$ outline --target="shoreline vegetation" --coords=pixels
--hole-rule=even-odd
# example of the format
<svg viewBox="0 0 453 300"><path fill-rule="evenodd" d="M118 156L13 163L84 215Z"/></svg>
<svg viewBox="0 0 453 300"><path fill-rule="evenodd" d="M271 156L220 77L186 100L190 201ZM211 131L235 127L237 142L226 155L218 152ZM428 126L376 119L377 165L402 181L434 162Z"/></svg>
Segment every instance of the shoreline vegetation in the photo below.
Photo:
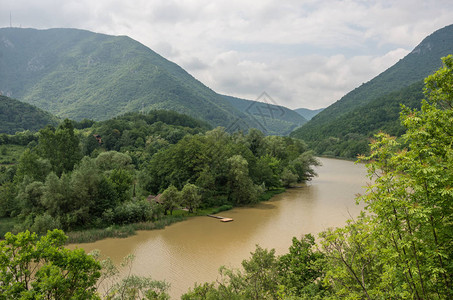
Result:
<svg viewBox="0 0 453 300"><path fill-rule="evenodd" d="M66 244L76 244L96 242L97 241L108 238L126 238L135 235L137 231L144 230L156 230L163 229L168 226L175 223L187 220L193 217L204 216L211 214L215 214L235 208L233 205L223 205L222 206L200 209L193 213L190 213L182 209L176 210L174 211L173 215L167 215L160 219L155 221L134 223L121 225L113 225L103 228L95 228L76 231L69 231L65 233L68 237ZM16 221L12 218L0 218L0 240L4 239L4 233L12 231ZM282 193L287 190L284 188L277 188L275 189L266 191L261 194L258 203L271 200L274 196Z"/></svg>
<svg viewBox="0 0 453 300"><path fill-rule="evenodd" d="M26 148L20 156L14 155L17 163L13 167L0 167L0 233L30 231L44 236L49 230L60 229L68 234L70 242L89 242L109 237L123 237L132 235L137 230L159 229L188 217L215 213L215 209L221 209L245 206L269 199L276 193L295 184L308 181L316 174L313 167L320 164L303 141L284 136L267 136L257 129L251 129L246 133L240 131L231 133L220 127L212 129L201 121L174 112L152 111L147 113L130 113L120 117L102 122L84 120L77 122L66 119L56 128L49 126L34 134L0 135L4 143L21 145ZM186 207L188 212L178 210Z"/></svg>
<svg viewBox="0 0 453 300"><path fill-rule="evenodd" d="M190 213L182 209L175 210L173 215L168 215L159 220L152 222L141 222L123 225L113 225L105 228L91 229L69 232L66 233L68 237L67 244L74 244L89 243L101 240L107 238L126 238L135 235L137 231L144 230L146 231L163 229L168 226L175 223L188 220L193 217L206 216L209 214L216 214L221 212L230 210L237 207L230 205L221 205L223 206L202 209L198 209L195 213ZM266 191L261 195L258 203L271 200L274 196L282 193L286 191L285 187ZM256 203L251 206L258 204Z"/></svg>

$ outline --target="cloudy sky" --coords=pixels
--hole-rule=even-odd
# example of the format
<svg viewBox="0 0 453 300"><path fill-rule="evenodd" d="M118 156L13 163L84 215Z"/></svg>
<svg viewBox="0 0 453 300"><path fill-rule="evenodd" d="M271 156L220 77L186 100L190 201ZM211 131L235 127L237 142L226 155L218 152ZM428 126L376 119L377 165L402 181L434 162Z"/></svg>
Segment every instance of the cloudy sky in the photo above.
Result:
<svg viewBox="0 0 453 300"><path fill-rule="evenodd" d="M0 0L0 27L8 27L11 21L13 26L40 28L68 27L84 29L112 35L127 35L141 42L171 61L175 62L216 92L254 100L265 91L279 104L292 108L304 107L314 109L328 106L362 83L368 81L409 53L422 39L436 30L453 23L453 0L434 0L430 1L414 0L381 1L351 0L338 1L292 0L230 0L226 1L204 0L6 0Z"/></svg>

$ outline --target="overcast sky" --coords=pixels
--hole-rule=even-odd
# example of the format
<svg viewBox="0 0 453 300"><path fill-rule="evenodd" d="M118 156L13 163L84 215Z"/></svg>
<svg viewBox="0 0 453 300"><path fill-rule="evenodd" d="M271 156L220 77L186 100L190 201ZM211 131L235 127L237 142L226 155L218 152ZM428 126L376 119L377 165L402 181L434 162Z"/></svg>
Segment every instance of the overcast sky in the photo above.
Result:
<svg viewBox="0 0 453 300"><path fill-rule="evenodd" d="M112 35L127 35L139 41L168 59L180 65L196 78L216 92L254 100L265 91L279 104L293 109L302 107L314 109L328 106L359 85L370 80L408 54L422 39L436 30L453 23L453 0L424 1L418 0L372 1L363 0L327 1L297 0L230 0L226 1L204 0L183 1L179 0L9 0L0 0L0 27L9 27L11 14L13 27L30 27L39 29L61 27L79 28Z"/></svg>

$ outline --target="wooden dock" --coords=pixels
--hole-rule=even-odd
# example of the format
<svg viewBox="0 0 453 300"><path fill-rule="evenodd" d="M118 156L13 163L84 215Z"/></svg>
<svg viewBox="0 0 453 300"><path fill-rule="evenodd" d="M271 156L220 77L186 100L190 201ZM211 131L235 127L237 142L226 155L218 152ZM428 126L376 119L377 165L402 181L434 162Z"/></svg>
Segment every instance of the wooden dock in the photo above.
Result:
<svg viewBox="0 0 453 300"><path fill-rule="evenodd" d="M223 216L209 215L209 214L206 216L218 219L222 222L230 222L234 220L231 218L221 217Z"/></svg>

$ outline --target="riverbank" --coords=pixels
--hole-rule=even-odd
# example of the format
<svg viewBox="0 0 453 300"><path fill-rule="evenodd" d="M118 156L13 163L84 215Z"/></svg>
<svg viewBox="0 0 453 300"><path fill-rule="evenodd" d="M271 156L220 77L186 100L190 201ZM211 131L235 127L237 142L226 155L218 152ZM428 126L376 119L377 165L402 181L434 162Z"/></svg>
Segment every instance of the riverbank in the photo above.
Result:
<svg viewBox="0 0 453 300"><path fill-rule="evenodd" d="M139 276L149 276L157 280L164 280L171 284L170 295L172 299L179 299L189 288L193 288L195 282L212 282L219 278L218 268L223 265L229 268L241 268L241 262L255 250L257 244L266 249L275 249L276 256L287 253L293 237L299 238L305 234L310 233L314 235L331 227L344 226L347 219L358 216L362 208L355 203L355 194L363 192L362 188L368 182L364 165L341 160L321 158L323 166L315 169L319 176L306 184L299 185L271 198L271 200L244 207L236 207L219 215L234 219L234 222L224 223L210 217L190 217L186 221L173 224L162 230L143 230L125 239L107 238L93 243L75 244L68 245L69 249L81 248L88 252L98 248L104 257L110 257L115 264L120 264L125 256L132 254L136 257L130 272Z"/></svg>
<svg viewBox="0 0 453 300"><path fill-rule="evenodd" d="M125 238L136 234L136 231L143 230L155 230L162 229L174 223L184 221L190 218L200 216L205 216L209 214L215 214L235 208L231 205L221 205L223 206L200 209L194 213L190 213L184 210L175 210L172 215L166 215L161 219L151 222L143 222L120 225L114 225L104 228L98 228L86 229L78 231L65 232L68 237L67 243L89 243L108 238ZM0 218L0 226L1 240L6 232L13 231L14 226L17 222L17 220L13 218ZM266 191L259 197L259 202L269 201L273 197L286 191L285 187Z"/></svg>
<svg viewBox="0 0 453 300"><path fill-rule="evenodd" d="M231 205L221 205L223 206L203 209L199 209L194 213L190 213L184 210L175 210L173 215L168 215L159 220L152 222L144 222L121 225L113 225L106 228L88 229L79 231L67 232L68 238L67 243L89 243L108 238L125 238L136 234L136 231L141 230L153 230L162 229L174 223L183 221L193 217L210 215L219 213L223 211L232 210L230 209L235 208ZM282 193L287 190L284 188L275 189L266 191L259 197L259 202L268 201L274 196Z"/></svg>

